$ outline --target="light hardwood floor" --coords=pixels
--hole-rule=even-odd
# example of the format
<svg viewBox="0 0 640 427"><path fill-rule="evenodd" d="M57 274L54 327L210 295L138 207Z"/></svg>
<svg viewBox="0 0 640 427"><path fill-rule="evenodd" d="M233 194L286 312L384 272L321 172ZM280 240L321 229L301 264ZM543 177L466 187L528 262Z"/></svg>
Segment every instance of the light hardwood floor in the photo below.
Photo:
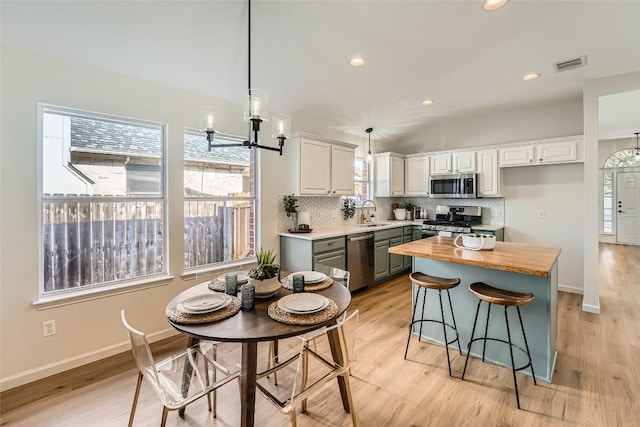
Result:
<svg viewBox="0 0 640 427"><path fill-rule="evenodd" d="M516 409L511 370L474 361L464 381L459 380L465 359L451 350L454 379L448 376L446 359L442 347L413 340L408 361L403 358L410 312L409 282L406 276L356 294L351 307L360 309L357 351L352 383L359 426L556 426L640 426L640 247L620 246L603 244L600 251L601 315L594 315L581 311L582 296L560 292L556 371L551 385L540 381L535 387L530 377L518 374L522 410ZM33 426L126 426L136 381L136 372L127 353L115 358L24 387L17 391L2 394L3 406L15 408L4 412L0 419L0 425ZM212 419L204 400L189 407L183 420L174 412L169 414L167 426L235 426L239 424L238 392L236 385L227 385L219 391L218 419ZM298 417L299 426L351 426L349 415L343 412L336 387L328 387L322 395L310 401L309 412ZM143 384L134 426L158 426L162 409L149 386ZM258 395L256 426L286 426L289 420ZM155 347L160 352L185 345L183 337L168 340ZM24 405L32 396L39 398Z"/></svg>

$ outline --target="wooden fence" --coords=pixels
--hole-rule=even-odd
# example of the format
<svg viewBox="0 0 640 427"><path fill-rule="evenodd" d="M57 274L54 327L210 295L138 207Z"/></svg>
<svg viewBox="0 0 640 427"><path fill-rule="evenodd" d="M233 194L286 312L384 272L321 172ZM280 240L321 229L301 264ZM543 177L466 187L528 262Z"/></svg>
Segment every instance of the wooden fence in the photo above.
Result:
<svg viewBox="0 0 640 427"><path fill-rule="evenodd" d="M162 201L103 201L79 202L75 201L43 203L43 251L44 291L48 292L134 278L161 273L164 269L163 237ZM249 226L251 219L251 203L247 202L233 207L225 207L224 202L202 201L189 201L185 203L184 267L188 268L241 258L250 255Z"/></svg>

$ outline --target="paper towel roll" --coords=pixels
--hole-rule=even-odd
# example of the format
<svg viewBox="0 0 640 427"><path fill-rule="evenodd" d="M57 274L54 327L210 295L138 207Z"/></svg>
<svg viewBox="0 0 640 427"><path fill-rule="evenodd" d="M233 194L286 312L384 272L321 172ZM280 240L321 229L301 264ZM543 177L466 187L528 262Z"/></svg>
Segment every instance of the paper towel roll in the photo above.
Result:
<svg viewBox="0 0 640 427"><path fill-rule="evenodd" d="M305 224L310 225L310 212L306 211L304 212L300 212L298 216L298 223L301 224Z"/></svg>

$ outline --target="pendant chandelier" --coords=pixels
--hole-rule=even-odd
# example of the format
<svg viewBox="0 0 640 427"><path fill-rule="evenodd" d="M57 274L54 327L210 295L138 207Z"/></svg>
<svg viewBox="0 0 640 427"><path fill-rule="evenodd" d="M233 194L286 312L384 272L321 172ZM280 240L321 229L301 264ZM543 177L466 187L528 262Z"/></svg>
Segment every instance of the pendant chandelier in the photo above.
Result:
<svg viewBox="0 0 640 427"><path fill-rule="evenodd" d="M371 163L372 159L371 142L371 133L373 130L373 128L368 128L364 131L368 134L369 143L368 144L367 163Z"/></svg>
<svg viewBox="0 0 640 427"><path fill-rule="evenodd" d="M209 152L212 148L225 147L235 147L260 148L278 152L282 155L285 140L290 137L291 123L291 116L283 114L274 114L272 118L272 135L278 142L278 147L261 145L259 137L260 123L269 121L268 100L268 92L263 90L251 87L251 0L248 0L248 50L248 85L244 92L244 120L250 124L249 139L239 143L231 143L213 144L214 136L217 131L217 122L219 111L215 107L207 106L200 107L200 129L206 133Z"/></svg>

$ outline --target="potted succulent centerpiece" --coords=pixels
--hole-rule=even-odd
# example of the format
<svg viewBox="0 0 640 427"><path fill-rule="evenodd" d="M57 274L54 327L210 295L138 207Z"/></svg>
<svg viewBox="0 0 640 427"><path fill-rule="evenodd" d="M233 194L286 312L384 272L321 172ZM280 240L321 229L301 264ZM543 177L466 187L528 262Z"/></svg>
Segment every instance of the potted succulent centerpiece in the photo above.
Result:
<svg viewBox="0 0 640 427"><path fill-rule="evenodd" d="M256 255L257 259L257 266L249 270L249 282L255 286L255 294L257 297L264 296L270 296L280 288L281 284L279 280L280 266L279 264L274 263L276 256L273 250L265 250L260 248Z"/></svg>

